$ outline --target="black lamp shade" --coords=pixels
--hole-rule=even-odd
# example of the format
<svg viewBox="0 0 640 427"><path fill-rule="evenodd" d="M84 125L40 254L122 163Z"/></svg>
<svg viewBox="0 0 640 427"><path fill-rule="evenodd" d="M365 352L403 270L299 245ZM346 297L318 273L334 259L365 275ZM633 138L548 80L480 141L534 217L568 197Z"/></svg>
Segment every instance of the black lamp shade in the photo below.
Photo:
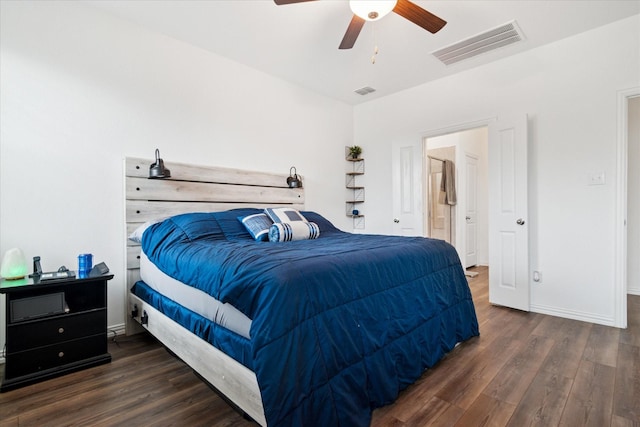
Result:
<svg viewBox="0 0 640 427"><path fill-rule="evenodd" d="M289 188L302 188L302 183L301 179L297 176L297 172L295 167L293 165L290 169L290 175L287 179L287 184Z"/></svg>
<svg viewBox="0 0 640 427"><path fill-rule="evenodd" d="M163 160L160 157L159 149L156 149L155 152L156 161L150 165L149 172L149 179L164 178L169 178L171 175L169 169L165 168Z"/></svg>

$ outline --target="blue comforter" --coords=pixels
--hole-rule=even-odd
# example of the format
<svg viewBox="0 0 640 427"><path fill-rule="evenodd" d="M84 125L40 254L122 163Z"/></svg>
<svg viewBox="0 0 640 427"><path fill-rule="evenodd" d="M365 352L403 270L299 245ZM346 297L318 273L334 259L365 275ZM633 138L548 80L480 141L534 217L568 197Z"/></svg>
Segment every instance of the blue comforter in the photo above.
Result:
<svg viewBox="0 0 640 427"><path fill-rule="evenodd" d="M261 391L266 418L269 426L368 426L372 409L392 402L401 390L419 378L425 369L432 366L458 343L478 334L478 326L470 291L455 249L444 241L422 238L352 234L340 231L317 213L303 212L306 218L318 224L321 230L319 239L277 243L254 241L236 218L258 212L253 208L215 213L195 213L176 216L150 227L143 235L142 246L149 259L168 275L203 290L221 301L231 303L253 320L250 333L253 367Z"/></svg>

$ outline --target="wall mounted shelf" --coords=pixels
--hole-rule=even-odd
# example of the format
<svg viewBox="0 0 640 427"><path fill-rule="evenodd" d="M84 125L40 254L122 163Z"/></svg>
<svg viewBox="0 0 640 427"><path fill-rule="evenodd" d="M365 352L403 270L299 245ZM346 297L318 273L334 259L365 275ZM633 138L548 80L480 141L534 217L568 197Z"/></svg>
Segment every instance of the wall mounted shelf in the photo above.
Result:
<svg viewBox="0 0 640 427"><path fill-rule="evenodd" d="M364 229L364 215L362 212L362 206L365 201L365 188L360 181L365 172L365 163L364 159L359 157L357 158L347 157L346 160L349 165L349 169L346 173L346 181L345 186L348 191L348 194L346 202L346 215L353 219L353 229Z"/></svg>

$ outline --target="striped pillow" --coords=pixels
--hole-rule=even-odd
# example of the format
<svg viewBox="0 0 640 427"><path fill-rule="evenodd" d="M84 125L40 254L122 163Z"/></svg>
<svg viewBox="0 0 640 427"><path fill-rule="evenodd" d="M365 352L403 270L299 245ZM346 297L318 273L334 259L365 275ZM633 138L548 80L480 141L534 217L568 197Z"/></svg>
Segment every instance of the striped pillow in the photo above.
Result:
<svg viewBox="0 0 640 427"><path fill-rule="evenodd" d="M251 215L244 217L238 217L238 219L244 226L251 235L256 241L265 241L269 240L269 229L272 224L271 219L267 215L263 213Z"/></svg>
<svg viewBox="0 0 640 427"><path fill-rule="evenodd" d="M288 223L273 223L269 229L269 242L281 242L298 240L315 239L319 237L320 231L318 225L312 222L299 221Z"/></svg>

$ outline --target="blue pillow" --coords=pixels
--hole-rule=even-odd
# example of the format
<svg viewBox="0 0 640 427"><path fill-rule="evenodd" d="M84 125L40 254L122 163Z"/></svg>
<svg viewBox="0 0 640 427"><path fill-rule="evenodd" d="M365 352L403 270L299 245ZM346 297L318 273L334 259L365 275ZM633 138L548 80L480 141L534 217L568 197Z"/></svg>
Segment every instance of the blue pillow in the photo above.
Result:
<svg viewBox="0 0 640 427"><path fill-rule="evenodd" d="M321 233L325 234L338 233L344 233L344 232L335 227L332 223L321 215L313 211L301 211L301 214L310 222L317 224L319 228Z"/></svg>
<svg viewBox="0 0 640 427"><path fill-rule="evenodd" d="M269 229L273 223L267 215L263 213L259 213L243 217L238 217L238 219L244 226L251 235L256 241L267 241L269 238Z"/></svg>
<svg viewBox="0 0 640 427"><path fill-rule="evenodd" d="M248 233L246 229L239 219L253 214L262 213L262 209L246 208L242 208L238 209L232 209L225 211L211 213L215 217L227 240L232 241L249 241L253 240L252 236Z"/></svg>

